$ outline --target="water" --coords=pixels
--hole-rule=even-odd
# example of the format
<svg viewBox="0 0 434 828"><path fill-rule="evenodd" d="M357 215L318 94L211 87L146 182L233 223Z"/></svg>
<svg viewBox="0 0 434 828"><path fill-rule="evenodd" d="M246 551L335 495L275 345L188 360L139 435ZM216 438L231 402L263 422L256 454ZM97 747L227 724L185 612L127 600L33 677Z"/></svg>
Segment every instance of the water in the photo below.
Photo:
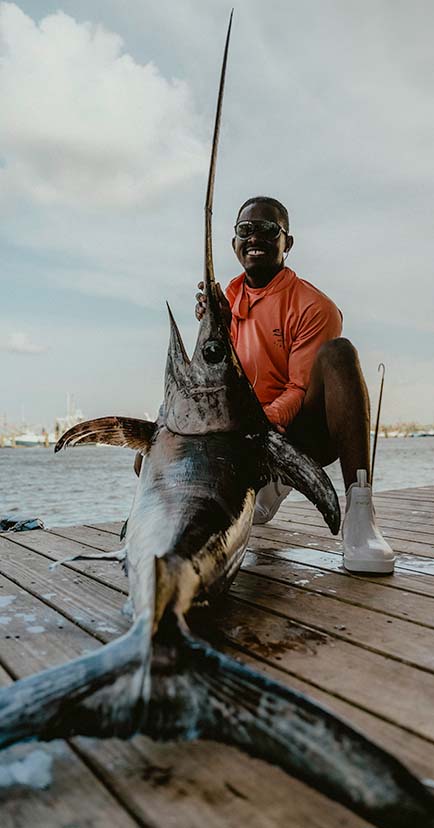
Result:
<svg viewBox="0 0 434 828"><path fill-rule="evenodd" d="M0 516L12 514L27 517L41 517L46 527L118 520L125 519L129 512L137 479L133 471L134 453L126 448L83 446L54 454L52 449L39 448L5 449L0 450Z"/></svg>
<svg viewBox="0 0 434 828"><path fill-rule="evenodd" d="M134 452L122 448L82 446L55 454L50 448L0 449L0 517L8 514L26 517L40 517L47 527L120 520L124 520L129 512L136 484L136 478L133 471ZM375 472L375 487L377 491L429 485L434 485L434 437L422 438L403 438L379 439ZM339 494L344 492L338 463L327 468ZM302 498L296 493L291 493L291 499Z"/></svg>

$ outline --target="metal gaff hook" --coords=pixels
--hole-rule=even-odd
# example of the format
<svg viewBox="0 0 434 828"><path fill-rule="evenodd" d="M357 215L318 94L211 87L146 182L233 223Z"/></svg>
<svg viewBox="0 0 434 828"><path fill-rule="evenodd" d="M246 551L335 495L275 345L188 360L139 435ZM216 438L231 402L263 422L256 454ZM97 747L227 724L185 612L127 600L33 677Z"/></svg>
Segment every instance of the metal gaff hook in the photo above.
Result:
<svg viewBox="0 0 434 828"><path fill-rule="evenodd" d="M371 488L373 485L373 483L375 460L377 443L379 427L381 408L383 391L385 372L385 366L383 362L378 365L378 371L382 370L382 375L381 379L376 421L373 447L371 467Z"/></svg>

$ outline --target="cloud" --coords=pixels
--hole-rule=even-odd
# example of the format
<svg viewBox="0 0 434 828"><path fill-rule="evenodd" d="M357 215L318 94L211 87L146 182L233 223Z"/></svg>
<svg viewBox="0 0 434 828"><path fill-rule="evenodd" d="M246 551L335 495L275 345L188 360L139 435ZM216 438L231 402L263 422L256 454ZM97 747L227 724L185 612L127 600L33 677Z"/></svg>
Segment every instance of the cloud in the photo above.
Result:
<svg viewBox="0 0 434 828"><path fill-rule="evenodd" d="M147 331L141 348L125 344L120 398L138 411L137 370L143 371L141 408L158 407L167 341L164 299L169 299L190 350L196 333L193 311L195 287L203 268L203 206L206 184L206 142L211 131L227 15L220 3L189 0L152 4L129 0L128 9L116 0L61 1L64 11L51 14L55 0L17 0L20 6L0 2L0 233L3 288L0 312L5 330L32 332L30 340L53 342L44 365L44 378L55 392L60 376L69 378L87 412L101 399L101 414L113 409L109 396L115 379L100 382L99 348L111 371L119 362L119 330ZM260 0L239 0L235 15L226 86L213 222L216 273L224 285L239 271L230 244L234 214L245 197L261 192L279 197L290 209L296 243L287 264L331 296L344 311L345 333L357 345L375 405L378 392L378 361L387 363L383 418L432 420L434 410L433 361L434 302L432 212L434 190L432 80L432 2L421 0L416 9L406 3L308 2L289 9L286 0L275 0L272 16ZM24 386L29 394L26 359L4 358L9 366L8 395L19 411ZM93 321L85 342L94 356L77 361L77 343L82 342L84 319ZM87 376L88 390L81 388L81 374Z"/></svg>
<svg viewBox="0 0 434 828"><path fill-rule="evenodd" d="M37 24L14 4L3 2L0 6L0 96L2 116L0 122L0 200L20 197L40 204L94 207L131 207L146 204L175 185L203 171L206 165L206 147L202 138L203 128L195 109L189 86L181 80L164 78L154 63L139 64L124 51L122 38L99 25L78 22L61 11L45 17Z"/></svg>
<svg viewBox="0 0 434 828"><path fill-rule="evenodd" d="M35 355L44 353L49 349L45 346L39 345L33 342L28 334L24 332L20 332L13 332L8 336L2 349L10 353L23 354L30 354Z"/></svg>

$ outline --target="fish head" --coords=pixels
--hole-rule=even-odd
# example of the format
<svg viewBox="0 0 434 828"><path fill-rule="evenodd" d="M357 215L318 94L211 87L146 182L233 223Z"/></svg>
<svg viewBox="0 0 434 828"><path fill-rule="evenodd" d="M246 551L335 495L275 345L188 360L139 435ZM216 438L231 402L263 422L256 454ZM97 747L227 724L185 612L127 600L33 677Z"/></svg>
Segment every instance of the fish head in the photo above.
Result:
<svg viewBox="0 0 434 828"><path fill-rule="evenodd" d="M165 377L164 421L171 432L187 435L234 431L257 433L268 429L268 422L242 368L231 341L229 329L220 304L218 289L213 276L205 279L206 310L200 324L195 348L191 361L187 354L178 328L169 307L170 325L171 329Z"/></svg>

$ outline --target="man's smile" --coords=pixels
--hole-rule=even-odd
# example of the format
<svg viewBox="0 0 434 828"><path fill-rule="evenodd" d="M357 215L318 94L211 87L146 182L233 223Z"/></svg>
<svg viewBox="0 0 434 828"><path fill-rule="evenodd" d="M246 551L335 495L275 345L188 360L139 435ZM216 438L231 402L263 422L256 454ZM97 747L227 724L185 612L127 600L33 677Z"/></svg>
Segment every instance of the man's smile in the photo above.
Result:
<svg viewBox="0 0 434 828"><path fill-rule="evenodd" d="M264 255L268 252L266 248L259 246L253 246L253 245L245 248L245 255L248 256L255 257L259 257Z"/></svg>

